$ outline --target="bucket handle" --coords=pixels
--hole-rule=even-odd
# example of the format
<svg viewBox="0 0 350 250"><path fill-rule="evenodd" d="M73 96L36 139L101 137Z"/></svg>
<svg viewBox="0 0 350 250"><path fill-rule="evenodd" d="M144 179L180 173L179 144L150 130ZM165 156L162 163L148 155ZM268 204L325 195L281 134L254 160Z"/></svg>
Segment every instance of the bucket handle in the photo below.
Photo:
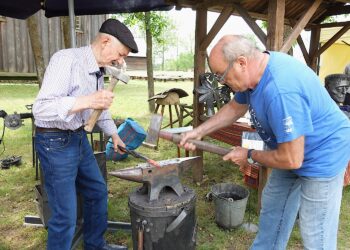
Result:
<svg viewBox="0 0 350 250"><path fill-rule="evenodd" d="M209 202L211 202L213 199L213 193L212 192L208 192L205 197L205 200Z"/></svg>
<svg viewBox="0 0 350 250"><path fill-rule="evenodd" d="M169 226L167 227L166 232L168 233L172 231L180 225L187 215L187 213L185 209L184 208L180 214L179 214L175 220L171 222Z"/></svg>

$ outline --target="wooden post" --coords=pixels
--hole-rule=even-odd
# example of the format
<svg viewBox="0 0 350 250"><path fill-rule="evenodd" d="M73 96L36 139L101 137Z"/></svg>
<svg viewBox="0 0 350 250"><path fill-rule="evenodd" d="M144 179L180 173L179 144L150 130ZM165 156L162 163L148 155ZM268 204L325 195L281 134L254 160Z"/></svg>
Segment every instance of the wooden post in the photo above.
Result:
<svg viewBox="0 0 350 250"><path fill-rule="evenodd" d="M42 47L41 38L39 34L39 30L38 18L37 14L30 16L27 20L27 25L31 44L33 52L36 69L38 79L39 87L40 89L44 75L45 70L45 66L43 56L43 51Z"/></svg>
<svg viewBox="0 0 350 250"><path fill-rule="evenodd" d="M285 4L285 0L270 0L268 10L268 25L267 40L266 44L267 46L267 50L279 51L282 46L283 42L284 26ZM261 205L262 192L271 171L272 170L268 168L263 166L259 170L259 176L258 199L258 205L257 210L260 211Z"/></svg>
<svg viewBox="0 0 350 250"><path fill-rule="evenodd" d="M200 83L199 75L205 72L205 68L206 48L202 49L200 48L201 42L205 39L207 32L207 9L196 9L196 20L195 39L194 76L194 89L198 87ZM204 111L203 104L198 103L199 98L197 93L195 92L193 102L193 108L194 112L193 125L195 127L199 126L201 122L200 120L200 116ZM193 180L196 182L201 182L203 178L203 161L197 161L197 162L193 168ZM203 160L203 152L202 150L197 150L192 153L196 156L201 156Z"/></svg>
<svg viewBox="0 0 350 250"><path fill-rule="evenodd" d="M269 1L268 12L268 21L267 40L266 44L267 50L279 51L282 46L283 42L284 27L285 5L285 0L271 0Z"/></svg>
<svg viewBox="0 0 350 250"><path fill-rule="evenodd" d="M316 27L311 29L310 48L309 47L310 62L308 66L312 69L317 73L317 64L318 58L316 55L318 50L320 38L321 29L318 27Z"/></svg>

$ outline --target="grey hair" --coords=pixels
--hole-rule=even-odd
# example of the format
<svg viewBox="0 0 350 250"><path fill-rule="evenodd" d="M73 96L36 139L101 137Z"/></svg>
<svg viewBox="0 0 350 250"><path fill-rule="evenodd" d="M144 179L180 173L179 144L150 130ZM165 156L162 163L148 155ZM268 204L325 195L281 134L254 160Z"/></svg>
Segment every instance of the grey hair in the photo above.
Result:
<svg viewBox="0 0 350 250"><path fill-rule="evenodd" d="M244 56L248 58L255 57L253 56L257 53L255 52L261 51L259 49L253 41L244 36L239 35L235 35L233 40L231 39L225 43L222 47L222 49L223 57L229 62L235 61L239 56Z"/></svg>

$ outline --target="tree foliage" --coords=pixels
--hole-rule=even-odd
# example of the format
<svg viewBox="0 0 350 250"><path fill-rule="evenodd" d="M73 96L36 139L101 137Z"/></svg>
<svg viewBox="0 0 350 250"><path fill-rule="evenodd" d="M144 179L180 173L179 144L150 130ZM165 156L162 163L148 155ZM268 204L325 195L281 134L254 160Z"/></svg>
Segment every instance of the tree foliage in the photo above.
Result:
<svg viewBox="0 0 350 250"><path fill-rule="evenodd" d="M194 66L194 56L193 52L182 52L177 58L170 60L167 61L165 65L165 70L176 71L188 71L193 70Z"/></svg>
<svg viewBox="0 0 350 250"><path fill-rule="evenodd" d="M146 48L147 67L148 89L148 98L154 97L154 90L153 67L153 39L158 45L162 46L165 42L165 37L163 34L170 25L170 22L168 18L160 12L140 12L138 13L120 14L123 18L124 23L128 26L138 26L140 30L145 32L146 42L147 50ZM149 103L149 111L152 112L155 110L155 104L153 99Z"/></svg>
<svg viewBox="0 0 350 250"><path fill-rule="evenodd" d="M147 27L146 26L146 16L145 12L132 13L122 14L118 14L124 19L123 22L128 26L135 26L139 27L144 33L148 27L149 31L150 30L152 37L155 41L157 44L161 45L166 42L166 37L164 34L166 30L169 30L169 28L173 27L173 26L169 18L166 17L163 12L151 11L149 16L150 18L149 22Z"/></svg>

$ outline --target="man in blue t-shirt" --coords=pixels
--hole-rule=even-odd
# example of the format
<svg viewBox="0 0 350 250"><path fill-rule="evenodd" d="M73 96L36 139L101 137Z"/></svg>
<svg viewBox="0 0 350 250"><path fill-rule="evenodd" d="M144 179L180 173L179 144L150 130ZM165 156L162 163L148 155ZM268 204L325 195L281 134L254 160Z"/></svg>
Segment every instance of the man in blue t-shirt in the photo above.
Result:
<svg viewBox="0 0 350 250"><path fill-rule="evenodd" d="M234 99L207 121L184 135L180 144L188 150L194 150L195 146L186 140L193 138L199 139L219 129L229 126L248 111L260 136L268 146L269 150L253 150L237 147L222 158L228 160L241 166L250 163L256 163L273 168L263 192L258 233L250 249L285 249L297 215L299 211L300 229L305 249L336 249L338 225L344 173L350 157L350 122L333 101L312 70L292 57L280 52L260 52L250 40L240 36L229 35L222 38L211 51L209 61L211 68L218 76L218 81L228 86L236 93Z"/></svg>

